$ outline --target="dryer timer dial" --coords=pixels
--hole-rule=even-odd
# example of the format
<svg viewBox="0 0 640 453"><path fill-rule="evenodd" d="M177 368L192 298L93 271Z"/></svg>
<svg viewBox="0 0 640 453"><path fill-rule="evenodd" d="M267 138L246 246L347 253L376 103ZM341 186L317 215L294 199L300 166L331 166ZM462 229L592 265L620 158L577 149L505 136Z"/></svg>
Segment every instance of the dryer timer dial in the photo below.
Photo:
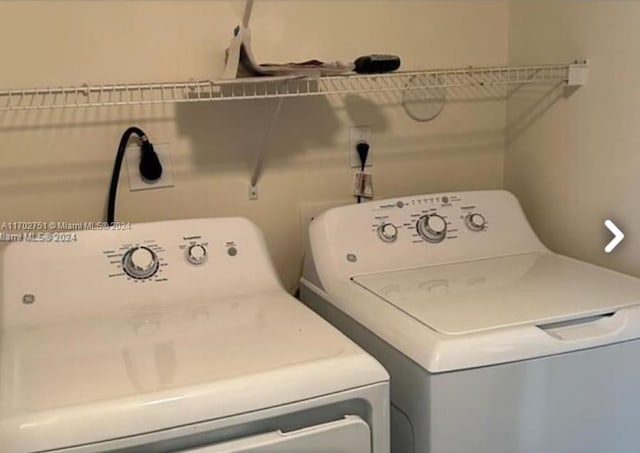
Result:
<svg viewBox="0 0 640 453"><path fill-rule="evenodd" d="M156 253L147 247L133 247L126 252L123 258L123 270L130 276L137 279L146 279L151 277L158 271L159 263Z"/></svg>

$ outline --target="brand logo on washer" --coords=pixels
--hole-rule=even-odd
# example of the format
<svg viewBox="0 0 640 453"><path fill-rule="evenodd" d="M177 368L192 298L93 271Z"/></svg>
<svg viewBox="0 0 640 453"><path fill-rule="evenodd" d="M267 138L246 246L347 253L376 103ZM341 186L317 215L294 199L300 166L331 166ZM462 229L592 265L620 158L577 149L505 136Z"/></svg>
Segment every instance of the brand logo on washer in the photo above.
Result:
<svg viewBox="0 0 640 453"><path fill-rule="evenodd" d="M346 255L347 261L352 262L356 262L357 260L357 256L354 254L349 253L349 254Z"/></svg>
<svg viewBox="0 0 640 453"><path fill-rule="evenodd" d="M35 295L31 294L25 294L22 299L23 304L33 304L35 301Z"/></svg>

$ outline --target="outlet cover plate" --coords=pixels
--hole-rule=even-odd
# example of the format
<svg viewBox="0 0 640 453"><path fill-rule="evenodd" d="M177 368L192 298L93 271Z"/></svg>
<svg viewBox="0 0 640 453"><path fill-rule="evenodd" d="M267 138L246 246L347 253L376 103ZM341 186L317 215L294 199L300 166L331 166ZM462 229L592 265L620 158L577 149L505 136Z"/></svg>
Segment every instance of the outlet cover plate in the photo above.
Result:
<svg viewBox="0 0 640 453"><path fill-rule="evenodd" d="M125 156L127 167L129 186L129 191L136 191L162 188L174 186L173 173L169 151L169 143L154 143L153 145L162 166L163 170L161 178L156 181L151 182L144 180L141 176L139 171L140 155L140 146L136 144L128 146L125 152Z"/></svg>
<svg viewBox="0 0 640 453"><path fill-rule="evenodd" d="M360 169L361 167L360 159L356 147L360 141L366 141L370 146L369 153L367 158L366 167L372 167L372 156L371 139L372 135L371 126L368 126L357 126L349 127L349 135L348 139L349 153L349 159L350 167Z"/></svg>

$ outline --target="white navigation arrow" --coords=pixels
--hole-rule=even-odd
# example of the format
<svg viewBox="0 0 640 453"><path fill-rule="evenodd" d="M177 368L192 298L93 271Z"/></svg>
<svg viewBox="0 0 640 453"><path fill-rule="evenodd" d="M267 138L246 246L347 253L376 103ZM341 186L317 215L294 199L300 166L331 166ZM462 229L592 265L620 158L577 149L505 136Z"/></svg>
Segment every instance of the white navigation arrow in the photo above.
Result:
<svg viewBox="0 0 640 453"><path fill-rule="evenodd" d="M610 253L621 243L625 236L623 232L610 220L606 219L604 223L607 228L613 233L614 239L609 242L604 249L606 253Z"/></svg>

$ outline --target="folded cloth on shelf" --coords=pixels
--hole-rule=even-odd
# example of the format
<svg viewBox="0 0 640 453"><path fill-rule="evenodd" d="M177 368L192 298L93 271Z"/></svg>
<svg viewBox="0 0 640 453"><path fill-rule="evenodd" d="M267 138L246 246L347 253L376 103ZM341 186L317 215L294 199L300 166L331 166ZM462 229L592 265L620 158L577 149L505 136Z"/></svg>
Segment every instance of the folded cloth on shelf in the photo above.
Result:
<svg viewBox="0 0 640 453"><path fill-rule="evenodd" d="M280 64L274 63L257 64L249 47L243 43L240 50L240 57L239 74L241 69L244 71L242 75L257 76L270 76L295 75L313 77L342 74L354 71L354 64L337 61L331 62L324 62L314 59L301 62L293 62Z"/></svg>

